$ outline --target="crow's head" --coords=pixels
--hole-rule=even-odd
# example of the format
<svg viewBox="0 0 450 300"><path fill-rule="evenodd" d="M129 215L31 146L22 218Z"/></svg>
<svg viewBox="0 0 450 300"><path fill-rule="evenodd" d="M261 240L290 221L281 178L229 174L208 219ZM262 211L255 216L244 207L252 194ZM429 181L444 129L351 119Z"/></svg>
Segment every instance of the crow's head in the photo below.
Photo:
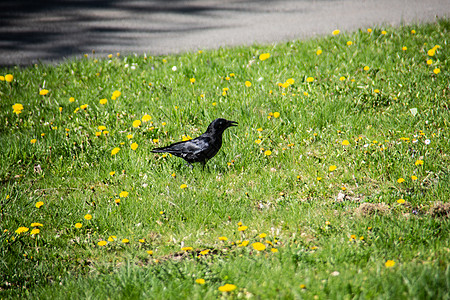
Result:
<svg viewBox="0 0 450 300"><path fill-rule="evenodd" d="M222 118L217 118L219 119L215 119L208 127L207 132L222 133L229 127L236 126L237 126L238 123L234 121L230 121Z"/></svg>

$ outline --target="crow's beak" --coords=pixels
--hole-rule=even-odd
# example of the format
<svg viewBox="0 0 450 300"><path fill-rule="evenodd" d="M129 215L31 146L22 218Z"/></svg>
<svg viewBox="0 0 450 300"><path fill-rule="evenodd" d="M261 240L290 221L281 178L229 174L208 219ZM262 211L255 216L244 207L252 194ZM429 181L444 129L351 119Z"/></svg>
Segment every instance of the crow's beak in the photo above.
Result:
<svg viewBox="0 0 450 300"><path fill-rule="evenodd" d="M238 122L232 121L228 121L228 127L237 126Z"/></svg>

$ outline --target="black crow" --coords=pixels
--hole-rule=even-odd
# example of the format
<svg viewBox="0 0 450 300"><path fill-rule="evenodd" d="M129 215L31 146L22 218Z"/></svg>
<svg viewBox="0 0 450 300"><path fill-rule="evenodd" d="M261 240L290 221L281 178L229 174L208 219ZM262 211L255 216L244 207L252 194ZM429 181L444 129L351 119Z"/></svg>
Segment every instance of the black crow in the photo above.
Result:
<svg viewBox="0 0 450 300"><path fill-rule="evenodd" d="M208 160L215 156L222 146L222 134L228 127L237 126L238 123L234 121L230 121L222 118L217 118L208 127L205 133L194 139L175 143L165 147L156 148L151 151L154 153L168 153L182 158L190 164L195 162L199 162L205 165Z"/></svg>

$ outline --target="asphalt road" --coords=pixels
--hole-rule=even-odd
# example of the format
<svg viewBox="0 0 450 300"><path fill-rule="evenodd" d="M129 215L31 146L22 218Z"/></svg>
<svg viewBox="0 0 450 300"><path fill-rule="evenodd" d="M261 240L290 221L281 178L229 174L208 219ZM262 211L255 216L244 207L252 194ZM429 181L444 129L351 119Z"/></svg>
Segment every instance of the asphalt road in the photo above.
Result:
<svg viewBox="0 0 450 300"><path fill-rule="evenodd" d="M332 30L350 31L375 26L404 24L435 21L436 17L450 17L450 0L281 0L277 1L263 0L193 0L189 1L175 0L141 0L127 1L105 0L0 0L0 66L29 65L39 61L56 63L71 57L78 57L93 50L99 55L119 52L123 54L135 53L140 54L155 55L239 45L249 45L255 43L268 43L305 38L317 35L330 34Z"/></svg>

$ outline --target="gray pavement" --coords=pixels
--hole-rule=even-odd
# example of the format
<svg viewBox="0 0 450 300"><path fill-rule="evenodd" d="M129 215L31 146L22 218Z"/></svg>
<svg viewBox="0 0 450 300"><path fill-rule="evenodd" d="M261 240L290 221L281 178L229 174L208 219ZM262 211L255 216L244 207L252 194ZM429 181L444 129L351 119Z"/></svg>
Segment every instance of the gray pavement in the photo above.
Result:
<svg viewBox="0 0 450 300"><path fill-rule="evenodd" d="M330 34L332 30L350 31L374 26L406 24L424 22L432 22L438 17L450 17L450 0L282 0L278 1L262 0L200 0L184 1L142 0L126 1L104 0L14 0L8 1L0 0L0 66L29 65L38 62L58 62L71 57L79 57L94 50L100 56L118 52L125 54L131 53L153 55L166 54L230 46L277 42L295 39L301 39L317 35Z"/></svg>

